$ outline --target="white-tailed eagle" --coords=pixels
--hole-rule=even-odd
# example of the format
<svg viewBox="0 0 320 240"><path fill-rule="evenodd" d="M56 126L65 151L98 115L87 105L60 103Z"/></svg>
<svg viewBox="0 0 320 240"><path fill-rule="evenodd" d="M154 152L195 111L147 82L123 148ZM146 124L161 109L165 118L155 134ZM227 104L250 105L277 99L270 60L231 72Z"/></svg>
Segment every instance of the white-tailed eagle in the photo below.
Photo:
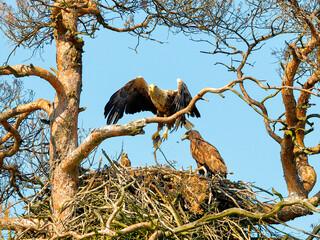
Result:
<svg viewBox="0 0 320 240"><path fill-rule="evenodd" d="M188 105L192 98L185 83L181 79L177 79L178 90L163 90L152 84L148 85L142 77L137 77L130 81L111 96L110 99L106 105L104 111L104 115L107 119L107 124L116 124L120 118L122 118L124 113L129 114L133 114L142 111L150 111L160 117L168 117L179 111ZM166 129L163 135L163 139L167 139L167 131L173 127L175 131L179 127L183 126L188 130L193 128L193 124L188 121L184 114L173 122L167 123ZM196 107L194 107L189 115L193 117L200 117L200 113ZM157 132L151 137L156 140L159 136L159 131L163 128L163 124L159 122Z"/></svg>

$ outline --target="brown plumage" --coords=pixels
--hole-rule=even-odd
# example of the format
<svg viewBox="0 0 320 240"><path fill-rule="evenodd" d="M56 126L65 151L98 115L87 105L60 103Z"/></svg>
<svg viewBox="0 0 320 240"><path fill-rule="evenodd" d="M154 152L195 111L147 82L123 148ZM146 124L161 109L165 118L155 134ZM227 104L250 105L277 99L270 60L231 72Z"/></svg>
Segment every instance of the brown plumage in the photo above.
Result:
<svg viewBox="0 0 320 240"><path fill-rule="evenodd" d="M191 131L186 132L184 136L183 135L182 140L187 139L191 140L190 141L190 148L192 156L196 161L199 168L203 166L205 167L209 174L210 173L217 174L217 173L224 177L226 177L227 172L227 168L225 163L223 159L216 148L212 145L204 140L201 136L198 131L193 130L189 130ZM198 171L203 174L203 171Z"/></svg>
<svg viewBox="0 0 320 240"><path fill-rule="evenodd" d="M128 158L128 157L127 153L122 153L121 156L120 165L122 165L124 167L131 167L131 162Z"/></svg>
<svg viewBox="0 0 320 240"><path fill-rule="evenodd" d="M192 99L187 87L182 80L177 79L178 89L176 90L163 90L152 84L148 85L142 77L137 77L126 84L111 96L105 107L104 114L107 119L107 124L116 124L120 118L122 118L124 113L129 114L133 114L142 111L150 111L160 117L167 117L186 107ZM184 114L175 121L167 124L167 128L162 138L167 139L167 131L174 126L175 131L178 127L185 126L189 131L194 126L186 118ZM196 107L194 107L189 115L193 117L200 117L200 113ZM151 137L155 139L159 137L159 131L163 128L163 124L159 123L157 132Z"/></svg>

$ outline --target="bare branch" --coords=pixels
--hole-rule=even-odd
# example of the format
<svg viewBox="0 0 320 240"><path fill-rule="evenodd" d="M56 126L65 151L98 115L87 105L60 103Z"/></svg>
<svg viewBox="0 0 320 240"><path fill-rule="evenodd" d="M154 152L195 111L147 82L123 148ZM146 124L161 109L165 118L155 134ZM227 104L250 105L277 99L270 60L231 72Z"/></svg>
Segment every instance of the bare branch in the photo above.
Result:
<svg viewBox="0 0 320 240"><path fill-rule="evenodd" d="M176 228L169 232L164 233L168 236L174 233L179 233L188 231L197 227L209 221L215 220L216 219L220 219L224 217L232 214L236 214L241 216L245 216L254 219L259 219L261 220L270 218L273 216L279 215L279 214L284 207L289 206L297 205L298 204L304 206L313 211L318 212L320 213L320 210L316 208L312 205L306 201L300 200L296 201L285 201L279 202L273 206L272 210L266 213L255 212L250 212L246 210L238 208L233 208L227 209L219 213L214 214L210 214L199 219L195 221Z"/></svg>
<svg viewBox="0 0 320 240"><path fill-rule="evenodd" d="M29 114L30 113L25 113L23 114L22 114L17 118L13 127L13 128L17 130L21 123L23 119L25 119ZM13 133L9 132L7 134L0 139L0 144L1 144L7 141L12 135L12 134Z"/></svg>
<svg viewBox="0 0 320 240"><path fill-rule="evenodd" d="M125 194L125 190L133 184L136 182L134 181L131 182L125 186L121 188L121 193L120 197L117 201L113 206L114 210L109 217L106 224L106 228L109 229L110 229L111 225L112 222L121 209L121 207L122 207Z"/></svg>
<svg viewBox="0 0 320 240"><path fill-rule="evenodd" d="M33 230L37 231L42 230L49 227L48 223L46 221L37 219L29 219L17 217L13 218L5 217L1 217L0 220L0 230L11 230L20 231L29 230Z"/></svg>
<svg viewBox="0 0 320 240"><path fill-rule="evenodd" d="M124 125L115 124L102 127L92 132L83 142L80 146L76 149L64 160L62 168L66 170L70 168L74 168L85 158L89 155L92 150L96 147L104 140L112 137L129 135L133 136L139 134L144 134L143 128L147 123L145 119L141 119L129 123Z"/></svg>
<svg viewBox="0 0 320 240"><path fill-rule="evenodd" d="M3 151L0 152L0 167L3 167L3 159L6 157L10 157L14 155L19 149L19 148L21 145L22 140L18 131L7 122L6 120L0 121L0 122L6 130L9 133L13 136L15 141L14 144L9 150Z"/></svg>
<svg viewBox="0 0 320 240"><path fill-rule="evenodd" d="M241 83L246 80L250 80L254 82L261 88L267 90L273 89L277 90L282 89L288 89L302 91L318 96L320 96L319 94L314 93L309 90L288 86L275 87L271 86L264 86L259 80L249 76L243 76L242 78L234 80L230 82L225 86L220 88L205 88L203 89L192 99L187 107L177 112L169 117L152 117L146 118L147 123L167 123L172 121L184 114L190 113L194 106L197 101L202 99L203 96L207 93L215 93L220 94L224 92L229 90L230 91L236 92L233 88L234 84ZM253 108L262 116L270 122L277 122L280 120L273 120L271 119L266 115L262 112L261 112L253 106L252 105L246 98L242 96L242 98L245 101ZM240 97L242 95L238 94L236 94Z"/></svg>
<svg viewBox="0 0 320 240"><path fill-rule="evenodd" d="M18 78L28 76L37 76L49 82L51 86L55 89L58 95L63 96L64 96L64 88L62 84L57 78L55 75L48 71L42 68L33 66L33 65L28 66L24 65L16 65L12 66L6 66L0 67L0 75L13 75Z"/></svg>
<svg viewBox="0 0 320 240"><path fill-rule="evenodd" d="M156 231L150 236L148 240L156 240L163 236L163 232L159 230Z"/></svg>
<svg viewBox="0 0 320 240"><path fill-rule="evenodd" d="M12 109L6 111L2 113L0 113L0 121L3 121L15 116L20 115L18 114L29 113L38 110L43 110L50 116L52 112L52 106L51 102L48 101L43 99L39 99L34 102L29 103L18 106Z"/></svg>

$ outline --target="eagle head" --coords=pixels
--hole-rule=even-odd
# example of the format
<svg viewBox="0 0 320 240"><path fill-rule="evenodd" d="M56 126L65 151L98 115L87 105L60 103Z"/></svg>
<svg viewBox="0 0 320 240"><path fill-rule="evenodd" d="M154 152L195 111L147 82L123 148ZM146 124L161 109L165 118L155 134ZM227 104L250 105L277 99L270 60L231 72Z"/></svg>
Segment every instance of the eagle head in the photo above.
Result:
<svg viewBox="0 0 320 240"><path fill-rule="evenodd" d="M182 141L186 139L189 139L189 134L188 136L189 131L185 133L181 139Z"/></svg>
<svg viewBox="0 0 320 240"><path fill-rule="evenodd" d="M157 91L158 87L154 84L150 84L149 86L148 84L148 87L150 94L155 94Z"/></svg>
<svg viewBox="0 0 320 240"><path fill-rule="evenodd" d="M184 135L181 140L183 141L183 140L187 139L191 140L193 138L201 138L201 136L198 131L194 130L190 130L188 131L187 131Z"/></svg>
<svg viewBox="0 0 320 240"><path fill-rule="evenodd" d="M153 103L158 110L164 107L166 103L167 97L167 96L163 90L159 88L154 84L150 84L149 86L148 84L149 94L151 99Z"/></svg>

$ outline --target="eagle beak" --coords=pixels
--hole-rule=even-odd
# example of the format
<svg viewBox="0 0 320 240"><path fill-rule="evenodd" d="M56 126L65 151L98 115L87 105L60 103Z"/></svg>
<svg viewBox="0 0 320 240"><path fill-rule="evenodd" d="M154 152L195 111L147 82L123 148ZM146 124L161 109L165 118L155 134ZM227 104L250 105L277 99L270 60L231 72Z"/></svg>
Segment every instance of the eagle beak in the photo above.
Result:
<svg viewBox="0 0 320 240"><path fill-rule="evenodd" d="M149 91L153 93L154 93L155 87L155 85L151 84L153 85L149 85Z"/></svg>
<svg viewBox="0 0 320 240"><path fill-rule="evenodd" d="M182 142L183 140L188 139L188 135L187 134L183 134L185 135L181 138Z"/></svg>

